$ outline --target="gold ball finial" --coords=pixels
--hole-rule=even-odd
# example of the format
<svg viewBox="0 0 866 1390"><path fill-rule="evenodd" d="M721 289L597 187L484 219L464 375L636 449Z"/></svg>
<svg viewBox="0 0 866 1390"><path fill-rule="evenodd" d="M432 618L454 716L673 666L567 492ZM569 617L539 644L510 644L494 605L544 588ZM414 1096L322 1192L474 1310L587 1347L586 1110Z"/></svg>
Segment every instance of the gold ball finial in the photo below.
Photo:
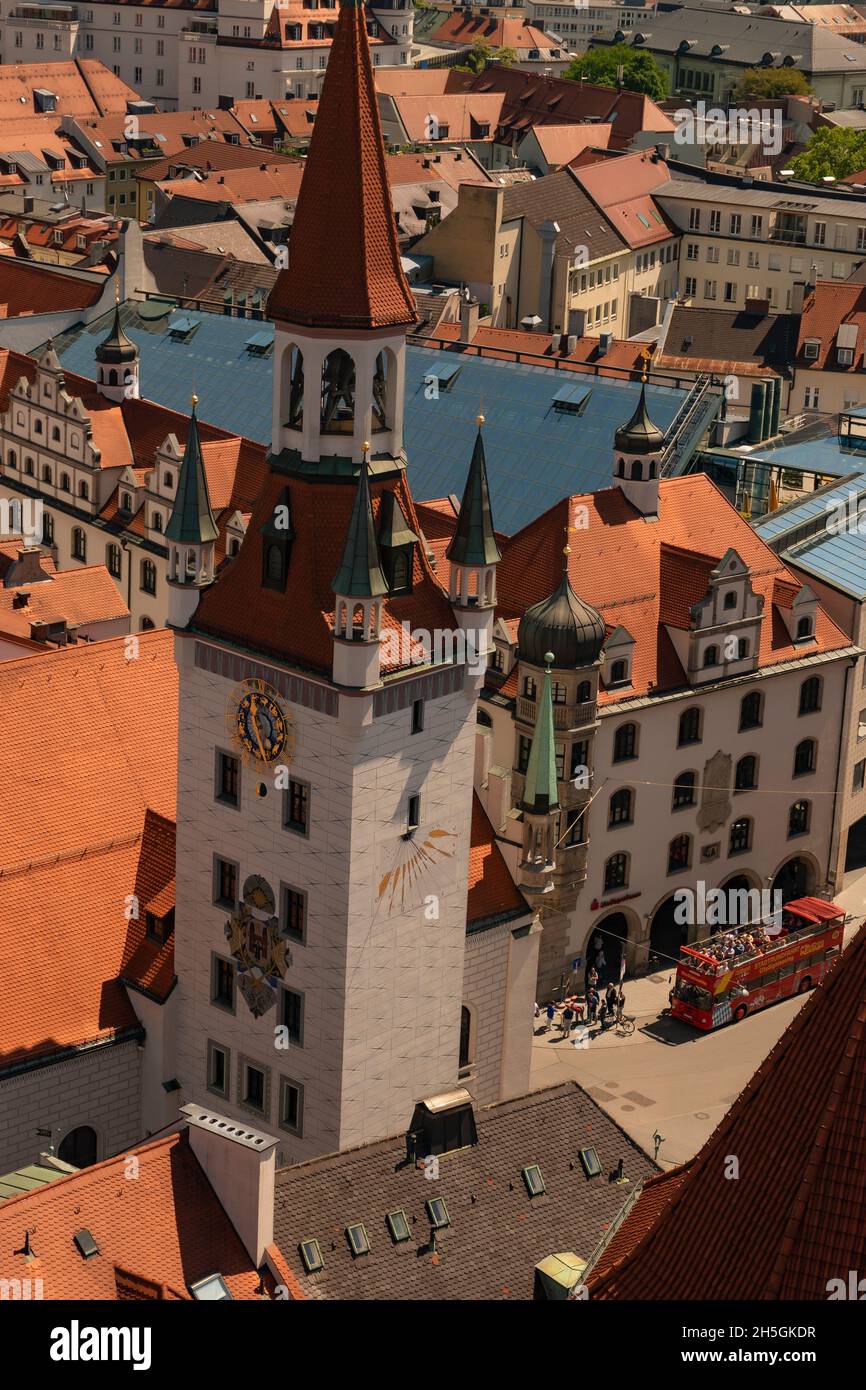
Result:
<svg viewBox="0 0 866 1390"><path fill-rule="evenodd" d="M476 423L479 428L483 426L485 422L485 417L483 413L479 413L476 418Z"/></svg>
<svg viewBox="0 0 866 1390"><path fill-rule="evenodd" d="M567 557L571 554L571 547L567 544L563 547L562 554Z"/></svg>
<svg viewBox="0 0 866 1390"><path fill-rule="evenodd" d="M370 448L370 442L366 439L362 444L362 450L365 454L369 452Z"/></svg>
<svg viewBox="0 0 866 1390"><path fill-rule="evenodd" d="M190 401L192 408L194 408L197 406L199 398L194 392L191 396Z"/></svg>
<svg viewBox="0 0 866 1390"><path fill-rule="evenodd" d="M116 279L115 284L115 302L118 306L120 302L120 290L119 279Z"/></svg>

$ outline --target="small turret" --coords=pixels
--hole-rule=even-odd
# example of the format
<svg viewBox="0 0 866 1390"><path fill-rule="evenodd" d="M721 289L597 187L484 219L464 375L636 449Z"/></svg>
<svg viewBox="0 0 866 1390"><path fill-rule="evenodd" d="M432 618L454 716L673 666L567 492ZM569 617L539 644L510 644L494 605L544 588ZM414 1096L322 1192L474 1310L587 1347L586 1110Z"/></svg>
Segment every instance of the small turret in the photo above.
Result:
<svg viewBox="0 0 866 1390"><path fill-rule="evenodd" d="M647 367L645 358L640 397L636 408L629 421L616 430L614 444L614 485L620 487L626 497L644 517L658 517L659 473L665 434L652 422L647 409L646 398Z"/></svg>
<svg viewBox="0 0 866 1390"><path fill-rule="evenodd" d="M165 530L169 551L169 602L168 621L170 626L186 627L197 606L201 590L213 582L215 574L215 543L218 537L218 529L212 512L196 417L197 396L190 397L192 410L184 455L181 465L173 509Z"/></svg>
<svg viewBox="0 0 866 1390"><path fill-rule="evenodd" d="M120 402L124 399L140 396L139 366L140 356L138 347L131 341L122 328L120 317L119 285L116 285L114 317L111 332L97 347L95 351L97 366L97 391L109 399Z"/></svg>
<svg viewBox="0 0 866 1390"><path fill-rule="evenodd" d="M450 565L449 598L459 626L464 631L472 634L470 644L478 655L490 651L496 599L496 567L501 555L495 535L491 509L482 431L484 416L480 414L477 418L478 430L455 531L446 552Z"/></svg>
<svg viewBox="0 0 866 1390"><path fill-rule="evenodd" d="M551 667L555 655L549 651L544 658L546 664L521 803L524 821L522 856L519 866L520 886L526 895L538 895L552 891L555 868L555 836L559 810L553 708L551 685Z"/></svg>
<svg viewBox="0 0 866 1390"><path fill-rule="evenodd" d="M335 599L333 678L338 685L364 688L378 683L380 671L381 600L389 590L382 568L373 518L369 484L368 442L364 441L359 478L340 566L332 582Z"/></svg>

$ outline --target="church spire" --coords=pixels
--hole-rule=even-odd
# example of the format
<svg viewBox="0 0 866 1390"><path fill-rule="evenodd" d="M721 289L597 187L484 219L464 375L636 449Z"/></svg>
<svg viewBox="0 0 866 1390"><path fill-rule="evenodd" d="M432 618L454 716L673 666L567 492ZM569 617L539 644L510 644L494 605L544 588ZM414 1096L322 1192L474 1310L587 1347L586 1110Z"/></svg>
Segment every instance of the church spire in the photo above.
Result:
<svg viewBox="0 0 866 1390"><path fill-rule="evenodd" d="M331 585L336 595L346 598L378 598L385 594L388 588L381 566L373 519L369 487L369 475L367 450L370 446L366 443L357 488L344 546L341 564Z"/></svg>
<svg viewBox="0 0 866 1390"><path fill-rule="evenodd" d="M370 329L413 324L418 315L400 261L363 3L358 0L341 0L339 19L330 53L292 230L288 269L281 270L268 302L268 316L273 319L298 325L360 329Z"/></svg>
<svg viewBox="0 0 866 1390"><path fill-rule="evenodd" d="M469 567L484 567L498 562L502 557L494 533L482 432L483 416L479 415L477 434L455 531L445 554L451 563Z"/></svg>
<svg viewBox="0 0 866 1390"><path fill-rule="evenodd" d="M204 545L217 540L218 531L211 507L199 437L196 413L197 397L193 396L190 422L185 451L180 470L174 506L164 534L167 540L183 545Z"/></svg>
<svg viewBox="0 0 866 1390"><path fill-rule="evenodd" d="M555 755L555 739L551 684L551 666L555 654L547 652L545 656L546 665L526 775L522 803L524 810L539 815L547 815L559 809Z"/></svg>

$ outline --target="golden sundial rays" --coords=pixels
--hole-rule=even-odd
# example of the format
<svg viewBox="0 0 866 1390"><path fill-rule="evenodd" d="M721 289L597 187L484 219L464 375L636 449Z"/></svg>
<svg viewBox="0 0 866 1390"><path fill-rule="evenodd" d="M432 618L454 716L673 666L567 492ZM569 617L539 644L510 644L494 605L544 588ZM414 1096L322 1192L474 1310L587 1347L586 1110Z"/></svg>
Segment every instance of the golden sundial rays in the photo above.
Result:
<svg viewBox="0 0 866 1390"><path fill-rule="evenodd" d="M399 862L389 869L379 881L377 895L377 906L384 905L389 913L395 910L404 911L412 907L420 906L417 895L429 887L432 892L436 888L430 875L443 860L453 857L453 845L447 848L447 842L456 840L455 833L439 828L435 828L428 831L420 832L411 840L402 839L397 850Z"/></svg>

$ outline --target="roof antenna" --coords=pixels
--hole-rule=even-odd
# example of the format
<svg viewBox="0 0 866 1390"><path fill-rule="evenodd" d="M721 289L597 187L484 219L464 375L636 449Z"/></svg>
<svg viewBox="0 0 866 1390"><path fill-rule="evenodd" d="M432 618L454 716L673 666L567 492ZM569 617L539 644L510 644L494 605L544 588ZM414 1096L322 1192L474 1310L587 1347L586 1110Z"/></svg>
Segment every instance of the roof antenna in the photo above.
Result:
<svg viewBox="0 0 866 1390"><path fill-rule="evenodd" d="M25 1232L24 1246L12 1253L16 1255L23 1255L28 1259L34 1258L34 1253L31 1246L30 1239L30 1231L29 1227Z"/></svg>

